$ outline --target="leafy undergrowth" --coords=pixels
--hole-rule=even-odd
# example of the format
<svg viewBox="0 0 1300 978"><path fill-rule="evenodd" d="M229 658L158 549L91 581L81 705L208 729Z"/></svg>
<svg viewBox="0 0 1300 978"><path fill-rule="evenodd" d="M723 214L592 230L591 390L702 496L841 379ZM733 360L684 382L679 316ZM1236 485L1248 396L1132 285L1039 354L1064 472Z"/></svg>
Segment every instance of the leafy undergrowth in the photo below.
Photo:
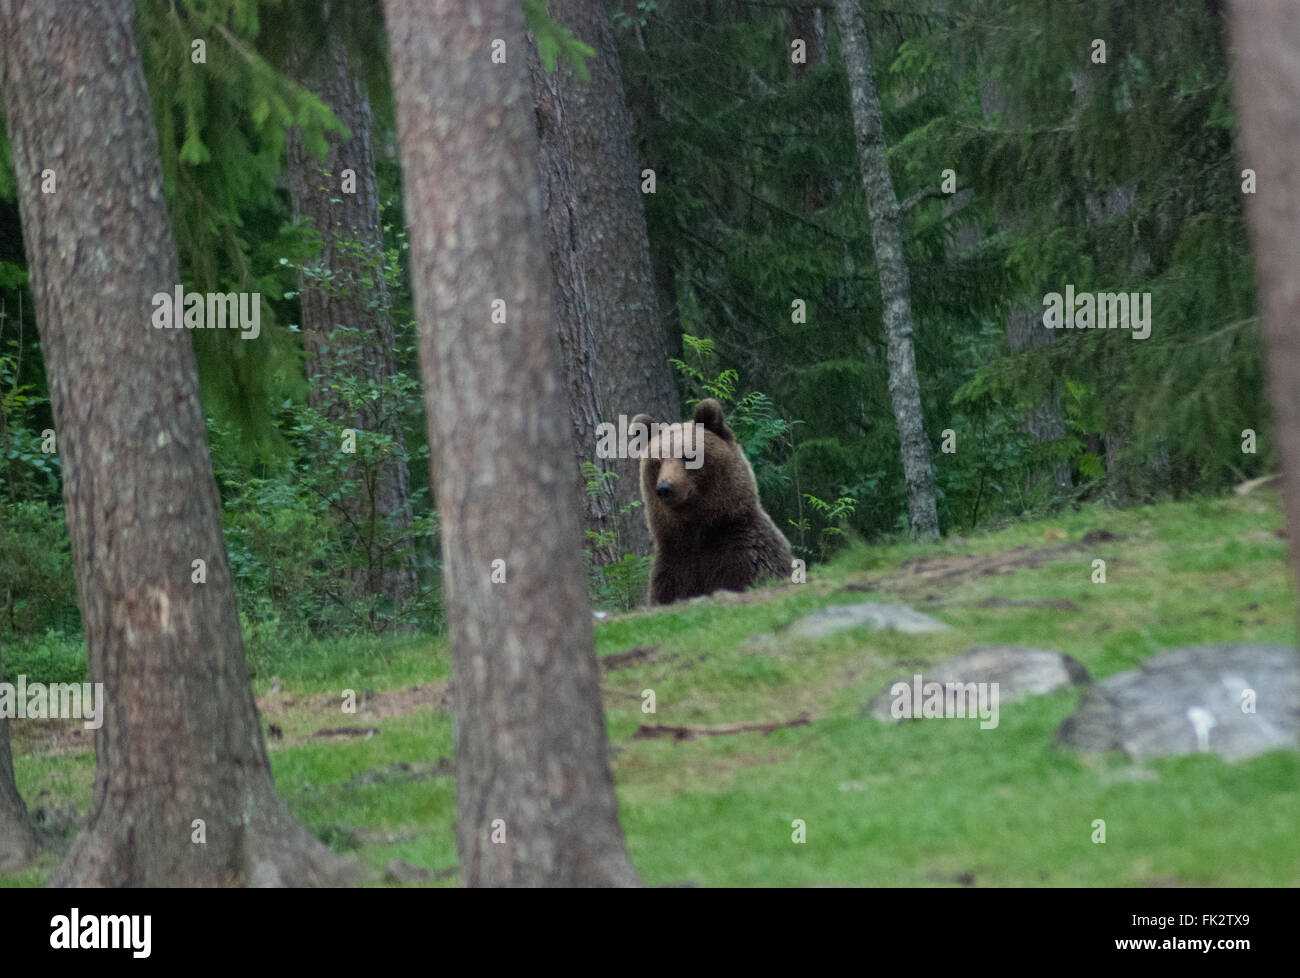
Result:
<svg viewBox="0 0 1300 978"><path fill-rule="evenodd" d="M893 678L973 646L1004 643L1056 649L1078 658L1098 679L1179 645L1214 642L1295 643L1295 602L1276 496L1264 494L1115 511L1101 507L940 544L855 548L802 584L621 616L597 626L599 656L637 651L606 667L603 684L624 826L635 865L650 884L936 886L1300 886L1300 755L1280 751L1230 766L1208 755L1129 765L1118 759L1088 762L1050 747L1055 731L1080 698L1077 689L1003 706L998 727L983 731L975 719L884 725L858 715L866 700ZM431 870L417 885L455 885L454 782L445 761L454 752L446 686L450 657L444 640L407 638L307 644L258 654L256 683L278 786L297 816L329 843L373 870L376 884L392 859ZM94 763L88 742L46 724L13 724L18 785L31 806L47 814L52 850L35 869L0 883L40 886L71 838L75 823L58 812L87 809ZM859 629L816 642L743 643L827 604L902 600L953 625L948 633L912 636ZM778 729L685 739L634 737L642 724L709 729L787 723L803 714L812 722ZM7 650L9 673L59 667L59 656L44 648ZM346 687L363 694L361 711L344 715L337 698ZM1094 559L1106 561L1106 583L1092 583ZM641 712L645 690L654 690L657 713ZM796 819L806 826L806 844L791 841ZM1105 821L1106 843L1093 842L1097 819Z"/></svg>

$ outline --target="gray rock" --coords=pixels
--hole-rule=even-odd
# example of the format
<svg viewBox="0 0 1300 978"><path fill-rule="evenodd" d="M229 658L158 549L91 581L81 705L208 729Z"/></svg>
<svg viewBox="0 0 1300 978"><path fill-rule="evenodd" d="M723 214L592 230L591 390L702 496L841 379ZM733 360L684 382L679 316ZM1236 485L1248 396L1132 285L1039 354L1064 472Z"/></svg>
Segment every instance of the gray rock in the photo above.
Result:
<svg viewBox="0 0 1300 978"><path fill-rule="evenodd" d="M1074 685L1087 683L1090 678L1086 668L1074 658L1056 651L1005 645L973 648L958 656L940 663L921 673L923 683L998 684L998 705L1019 701L1033 695L1041 695ZM862 713L888 723L900 722L892 715L893 695L890 691L896 682L912 682L916 673L899 678L888 684L868 702Z"/></svg>
<svg viewBox="0 0 1300 978"><path fill-rule="evenodd" d="M799 619L784 632L787 637L808 640L816 640L842 631L865 626L883 630L893 630L909 634L925 634L948 630L949 626L937 619L919 612L906 605L863 602L858 604L829 606Z"/></svg>
<svg viewBox="0 0 1300 978"><path fill-rule="evenodd" d="M1121 751L1132 759L1210 752L1232 762L1271 750L1300 747L1300 655L1292 648L1244 644L1196 646L1176 649L1143 662L1140 668L1111 676L1093 685L1057 733L1056 745L1088 753ZM1243 712L1247 689L1254 692L1254 712Z"/></svg>

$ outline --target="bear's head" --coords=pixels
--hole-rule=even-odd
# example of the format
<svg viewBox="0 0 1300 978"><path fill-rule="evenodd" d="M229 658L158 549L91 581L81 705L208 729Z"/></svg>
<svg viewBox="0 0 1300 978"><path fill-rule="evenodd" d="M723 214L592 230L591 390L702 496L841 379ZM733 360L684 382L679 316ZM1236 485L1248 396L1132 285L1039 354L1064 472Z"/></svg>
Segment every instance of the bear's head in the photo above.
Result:
<svg viewBox="0 0 1300 978"><path fill-rule="evenodd" d="M726 424L720 402L711 398L700 401L695 408L692 422L667 424L654 422L647 414L637 414L632 425L643 424L650 435L648 448L641 458L642 488L646 506L656 506L680 518L705 519L750 512L758 504L757 485L742 448Z"/></svg>

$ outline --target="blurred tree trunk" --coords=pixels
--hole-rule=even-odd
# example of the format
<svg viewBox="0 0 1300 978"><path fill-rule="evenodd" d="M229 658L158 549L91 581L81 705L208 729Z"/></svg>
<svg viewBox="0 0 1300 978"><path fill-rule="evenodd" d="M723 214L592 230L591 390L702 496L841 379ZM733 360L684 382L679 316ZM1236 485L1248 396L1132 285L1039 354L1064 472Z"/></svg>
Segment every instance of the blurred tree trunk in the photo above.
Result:
<svg viewBox="0 0 1300 978"><path fill-rule="evenodd" d="M24 868L33 861L37 853L37 838L25 805L16 787L9 739L8 720L0 716L0 873L14 873ZM4 682L3 663L0 657L0 682Z"/></svg>
<svg viewBox="0 0 1300 978"><path fill-rule="evenodd" d="M787 42L787 52L792 53L791 43L801 39L805 44L803 61L790 60L790 70L792 77L801 78L811 65L824 65L828 63L828 45L822 7L811 5L799 5L788 8L786 16Z"/></svg>
<svg viewBox="0 0 1300 978"><path fill-rule="evenodd" d="M790 65L790 77L797 81L805 79L810 66L824 66L828 64L828 40L822 7L802 5L789 8L786 13L786 44ZM802 193L797 205L804 213L812 214L828 206L841 190L838 182L830 179L824 167L812 168L804 175ZM795 60L792 45L796 40L804 43L803 60ZM845 254L846 268L851 262L851 256Z"/></svg>
<svg viewBox="0 0 1300 978"><path fill-rule="evenodd" d="M316 51L300 36L288 57L290 72L329 107L352 135L347 141L332 133L327 136L328 150L324 160L307 151L297 128L288 131L286 150L289 186L295 220L310 219L323 242L320 258L298 276L310 405L343 428L393 437L397 449L381 463L358 472L363 484L362 497L347 513L365 552L365 564L352 575L363 594L387 594L399 605L417 588L415 553L409 531L411 516L409 481L400 416L386 398L347 399L340 389L352 382L381 385L397 373L389 288L383 276L384 244L372 135L373 123L370 103L350 62L347 44L337 36ZM355 193L343 189L343 170L354 171Z"/></svg>
<svg viewBox="0 0 1300 978"><path fill-rule="evenodd" d="M545 218L554 293L552 319L558 331L563 377L574 442L578 503L584 515L584 530L594 533L616 532L616 486L607 481L599 493L587 493L581 464L588 461L602 471L609 471L617 462L596 457L597 427L603 419L598 393L595 333L577 227L577 204L572 171L572 140L557 77L545 73L533 38L528 45L529 68L539 141L539 175L542 211ZM596 564L605 565L618 558L613 547L588 543Z"/></svg>
<svg viewBox="0 0 1300 978"><path fill-rule="evenodd" d="M641 169L634 147L633 121L625 97L611 16L603 0L550 0L553 17L597 51L589 61L590 82L579 81L567 66L560 66L555 88L561 95L572 143L573 182L577 200L576 234L586 276L597 347L596 373L600 403L611 423L622 413L630 419L641 411L669 422L679 420L680 400L670 362L680 338L670 335L659 315L655 277L651 263L641 186ZM638 507L619 520L623 551L649 554L650 539L643 512ZM639 462L620 458L615 466L619 475L615 489L619 509L639 499Z"/></svg>
<svg viewBox="0 0 1300 978"><path fill-rule="evenodd" d="M1005 332L1008 348L1013 353L1049 345L1056 337L1056 332L1043 328L1040 297L1025 295L1016 300L1006 315ZM1059 440L1067 435L1060 388L1054 380L1035 407L1031 408L1022 428L1038 443ZM980 102L982 117L986 123L994 123L1011 113L1003 86L985 75L980 80ZM1057 490L1070 490L1073 486L1069 463L1058 460L1049 469L1031 472L1025 487L1032 488L1049 475ZM972 248L982 237L978 223L972 222L963 226L957 236L959 243ZM998 232L1005 233L1016 228L1021 219L1019 214L1000 211L996 216ZM959 194L945 205L945 215L958 211L972 199L971 194ZM1011 125L1022 124L1017 114L1012 116Z"/></svg>
<svg viewBox="0 0 1300 978"><path fill-rule="evenodd" d="M1105 413L1105 462L1107 495L1116 505L1125 506L1153 499L1156 493L1171 486L1172 476L1167 447L1158 443L1143 456L1132 448L1137 418L1130 402L1120 399L1107 399ZM1091 228L1128 215L1137 198L1137 188L1130 184L1090 185L1084 189L1085 223ZM1085 71L1074 76L1073 89L1078 114L1082 114L1093 98L1096 86L1094 76ZM1132 269L1136 276L1150 260L1139 251L1140 256Z"/></svg>
<svg viewBox="0 0 1300 978"><path fill-rule="evenodd" d="M491 0L472 13L458 0L386 0L385 9L400 139L430 437L434 449L457 723L458 848L462 881L469 886L636 885L618 819L593 643L592 620L581 567L578 511L571 503L573 446L560 373L538 174L538 151L523 13L518 0ZM488 54L495 38L505 41L505 63L493 63ZM505 323L492 323L493 302L504 299Z"/></svg>
<svg viewBox="0 0 1300 978"><path fill-rule="evenodd" d="M1300 19L1291 0L1258 0L1232 6L1232 27L1235 55L1235 94L1240 117L1240 166L1255 170L1259 193L1246 195L1263 316L1274 426L1284 477L1283 490L1292 560L1300 571L1300 172L1295 164L1300 155Z"/></svg>
<svg viewBox="0 0 1300 978"><path fill-rule="evenodd" d="M681 352L681 324L677 301L677 277L681 264L674 245L662 235L648 235L650 259L655 290L659 329L667 338L670 355L679 356ZM624 89L625 99L631 118L632 152L634 159L647 159L646 135L665 121L655 77L649 71L642 71L639 75L629 76L626 64L620 61L619 77ZM646 52L644 32L639 22L646 12L636 7L636 0L618 0L617 7L633 21L631 30L636 52L643 56ZM671 17L678 9L661 7L656 16ZM671 175L657 169L658 179L670 179Z"/></svg>
<svg viewBox="0 0 1300 978"><path fill-rule="evenodd" d="M333 882L342 862L294 820L275 794L244 655L190 338L186 331L151 329L152 296L179 283L178 261L164 198L154 119L137 48L131 0L68 5L12 0L0 5L0 74L38 325L62 459L63 489L92 681L104 684L103 728L96 732L97 772L89 818L55 880L62 885L117 887ZM42 193L42 172L49 168L57 181L55 193ZM206 584L193 581L195 560L206 561ZM198 844L199 819L207 838Z"/></svg>
<svg viewBox="0 0 1300 978"><path fill-rule="evenodd" d="M939 531L929 444L925 431L912 337L914 328L910 304L910 285L899 224L899 208L888 167L880 105L873 79L868 40L859 7L854 0L838 3L835 9L843 57L848 74L861 177L867 201L875 259L881 283L890 393L900 441L903 469L907 485L909 516L913 538L937 539Z"/></svg>
<svg viewBox="0 0 1300 978"><path fill-rule="evenodd" d="M1014 353L1043 346L1053 341L1055 333L1043 327L1041 305L1035 306L1031 297L1024 297L1007 312L1005 329L1008 348ZM1035 407L1031 409L1024 423L1024 430L1039 444L1057 441L1066 437L1066 427L1060 390L1054 383ZM1063 459L1050 464L1047 469L1032 473L1028 480L1030 486L1040 482L1049 475L1056 489L1066 491L1073 487L1069 464Z"/></svg>

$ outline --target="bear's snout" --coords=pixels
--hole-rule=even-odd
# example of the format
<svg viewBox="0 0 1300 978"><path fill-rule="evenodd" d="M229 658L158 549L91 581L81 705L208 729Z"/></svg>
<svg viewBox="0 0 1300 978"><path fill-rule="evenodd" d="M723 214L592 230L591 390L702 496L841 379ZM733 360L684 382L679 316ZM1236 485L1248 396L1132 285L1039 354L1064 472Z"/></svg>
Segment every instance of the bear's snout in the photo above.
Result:
<svg viewBox="0 0 1300 978"><path fill-rule="evenodd" d="M656 487L656 494L661 499L666 500L672 497L674 490L672 483L666 480L660 480Z"/></svg>

